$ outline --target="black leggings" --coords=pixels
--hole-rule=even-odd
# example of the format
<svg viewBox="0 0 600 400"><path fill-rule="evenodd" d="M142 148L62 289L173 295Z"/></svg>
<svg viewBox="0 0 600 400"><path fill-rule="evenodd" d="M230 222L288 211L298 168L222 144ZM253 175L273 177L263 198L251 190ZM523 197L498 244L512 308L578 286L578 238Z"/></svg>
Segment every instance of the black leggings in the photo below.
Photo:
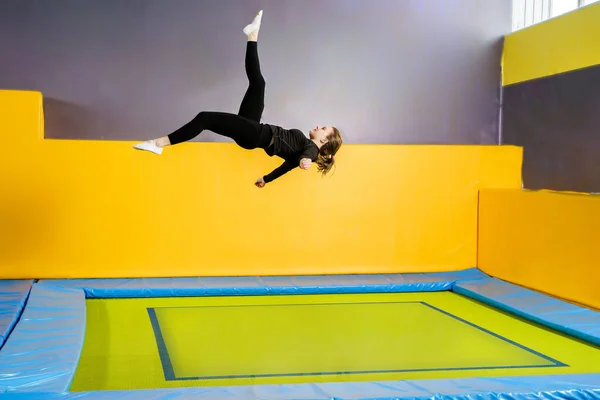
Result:
<svg viewBox="0 0 600 400"><path fill-rule="evenodd" d="M256 42L249 41L246 48L245 67L249 85L241 104L238 114L206 111L201 112L192 120L168 136L172 145L191 140L205 130L209 130L223 136L231 138L240 146L245 149L264 148L269 144L270 138L261 137L261 131L260 122L264 107L265 81L261 73Z"/></svg>

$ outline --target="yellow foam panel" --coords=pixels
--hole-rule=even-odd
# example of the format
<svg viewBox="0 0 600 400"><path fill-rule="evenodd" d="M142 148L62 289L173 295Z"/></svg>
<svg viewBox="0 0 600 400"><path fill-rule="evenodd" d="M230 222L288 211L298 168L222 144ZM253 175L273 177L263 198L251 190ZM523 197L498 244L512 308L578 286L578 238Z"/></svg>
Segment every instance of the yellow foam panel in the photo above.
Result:
<svg viewBox="0 0 600 400"><path fill-rule="evenodd" d="M479 267L485 272L498 278L594 308L600 308L600 292L598 288L600 277L600 196L560 192L483 189L480 194L479 247Z"/></svg>
<svg viewBox="0 0 600 400"><path fill-rule="evenodd" d="M600 3L596 3L577 10L515 32L506 36L504 45L503 66L503 84L508 85L584 68L600 64L600 51L598 51L600 39Z"/></svg>
<svg viewBox="0 0 600 400"><path fill-rule="evenodd" d="M296 170L259 190L253 181L281 163L280 158L269 158L262 150L246 151L231 143L188 143L167 148L161 156L132 149L132 141L43 140L42 97L40 93L4 91L0 93L0 132L3 144L0 208L0 278L211 276L406 272L456 270L473 267L476 263L477 197L481 187L520 187L521 148L493 146L431 146L345 145L339 154L337 169L332 176L323 178L315 171Z"/></svg>

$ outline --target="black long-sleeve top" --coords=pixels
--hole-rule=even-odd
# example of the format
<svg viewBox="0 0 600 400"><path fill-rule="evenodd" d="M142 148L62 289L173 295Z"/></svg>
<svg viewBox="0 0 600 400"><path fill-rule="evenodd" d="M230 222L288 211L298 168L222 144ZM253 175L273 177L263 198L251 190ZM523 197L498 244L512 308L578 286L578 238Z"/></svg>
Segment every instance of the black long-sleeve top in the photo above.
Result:
<svg viewBox="0 0 600 400"><path fill-rule="evenodd" d="M267 175L263 177L264 181L268 183L280 177L295 168L298 167L301 159L307 158L314 162L316 161L319 153L319 149L315 143L304 135L299 129L285 129L275 125L263 124L263 129L267 129L273 137L273 144L265 149L266 153L271 156L277 156L283 158L284 162L277 168Z"/></svg>

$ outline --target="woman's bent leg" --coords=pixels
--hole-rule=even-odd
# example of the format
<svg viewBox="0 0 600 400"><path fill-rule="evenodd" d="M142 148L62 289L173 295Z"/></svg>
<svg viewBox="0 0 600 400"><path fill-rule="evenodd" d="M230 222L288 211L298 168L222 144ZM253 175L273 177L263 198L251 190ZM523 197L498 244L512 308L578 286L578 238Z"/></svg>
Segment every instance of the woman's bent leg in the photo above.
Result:
<svg viewBox="0 0 600 400"><path fill-rule="evenodd" d="M255 149L260 142L261 134L260 124L257 122L236 114L220 112L205 112L200 113L192 120L177 130L168 135L169 144L173 145L191 140L200 134L203 130L209 130L222 136L228 137L232 139L241 147L247 149Z"/></svg>

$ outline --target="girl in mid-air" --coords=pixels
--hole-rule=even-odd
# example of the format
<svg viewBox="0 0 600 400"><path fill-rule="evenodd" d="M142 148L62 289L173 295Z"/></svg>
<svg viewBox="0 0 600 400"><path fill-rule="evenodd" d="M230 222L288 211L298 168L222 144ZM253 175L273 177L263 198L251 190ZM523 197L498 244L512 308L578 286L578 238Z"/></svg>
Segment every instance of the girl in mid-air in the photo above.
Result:
<svg viewBox="0 0 600 400"><path fill-rule="evenodd" d="M264 106L265 81L261 73L257 48L257 40L263 13L262 9L250 24L243 29L248 38L245 61L245 66L249 85L241 104L238 114L202 111L192 120L167 136L137 144L133 148L161 154L164 146L172 145L191 140L205 130L209 130L232 139L241 147L249 150L259 148L264 149L269 156L279 156L285 161L270 173L256 180L255 185L260 188L297 167L307 170L315 161L318 171L325 175L330 171L335 161L334 157L343 142L338 128L327 126L318 126L309 131L309 139L298 129L287 129L274 125L260 123Z"/></svg>

